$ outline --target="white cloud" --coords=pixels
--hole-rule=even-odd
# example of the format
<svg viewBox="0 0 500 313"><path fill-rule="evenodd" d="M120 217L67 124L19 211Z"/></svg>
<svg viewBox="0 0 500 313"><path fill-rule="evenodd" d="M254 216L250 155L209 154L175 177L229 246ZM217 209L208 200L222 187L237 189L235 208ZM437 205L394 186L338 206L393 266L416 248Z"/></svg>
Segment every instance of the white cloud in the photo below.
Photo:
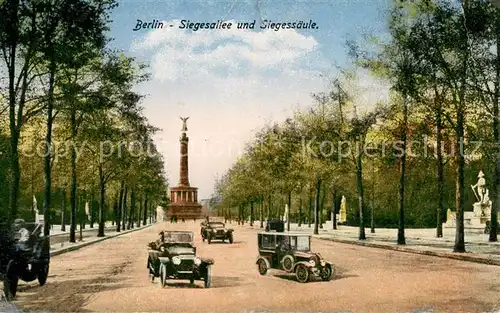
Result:
<svg viewBox="0 0 500 313"><path fill-rule="evenodd" d="M199 30L195 32L178 29L179 21L165 21L164 25L174 24L176 26L148 31L142 40L133 43L131 49L144 58L149 58L154 81L141 87L141 91L151 95L145 100L146 113L153 124L163 129L156 141L167 162L166 166L171 184L176 186L179 176L179 139L181 123L179 116L190 116L188 123L190 142L190 184L200 188L200 197L210 197L215 175L228 169L256 130L271 120L281 120L292 112L292 107L310 105L310 93L324 90L327 81L320 74L331 69L330 63L324 59L319 51L319 44L312 35L305 36L293 30L274 31L270 30L256 32L238 29L226 30ZM233 29L236 24L233 20Z"/></svg>

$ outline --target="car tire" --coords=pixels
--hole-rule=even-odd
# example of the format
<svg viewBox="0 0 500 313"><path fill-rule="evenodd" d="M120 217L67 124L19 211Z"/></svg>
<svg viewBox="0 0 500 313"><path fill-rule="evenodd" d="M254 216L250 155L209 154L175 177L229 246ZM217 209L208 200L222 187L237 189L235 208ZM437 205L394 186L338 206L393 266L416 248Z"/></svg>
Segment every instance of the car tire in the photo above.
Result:
<svg viewBox="0 0 500 313"><path fill-rule="evenodd" d="M190 284L193 285L195 280L194 277L191 277L190 280Z"/></svg>
<svg viewBox="0 0 500 313"><path fill-rule="evenodd" d="M325 272L321 274L321 279L324 281L330 281L332 278L334 274L335 270L333 266L328 265L326 266L326 270Z"/></svg>
<svg viewBox="0 0 500 313"><path fill-rule="evenodd" d="M283 270L284 270L287 272L292 272L294 267L295 261L293 257L293 256L289 255L289 254L284 256L281 262Z"/></svg>
<svg viewBox="0 0 500 313"><path fill-rule="evenodd" d="M231 233L229 236L229 241L231 245L233 242L233 236Z"/></svg>
<svg viewBox="0 0 500 313"><path fill-rule="evenodd" d="M49 271L49 263L42 265L38 273L38 281L40 286L44 286L47 280L48 275Z"/></svg>
<svg viewBox="0 0 500 313"><path fill-rule="evenodd" d="M257 263L259 274L263 276L267 274L268 268L266 263L264 259L259 259L257 262Z"/></svg>
<svg viewBox="0 0 500 313"><path fill-rule="evenodd" d="M13 260L10 260L7 266L6 271L5 278L3 284L3 285L5 296L8 301L13 299L16 296L18 283L19 278L15 272L15 265Z"/></svg>
<svg viewBox="0 0 500 313"><path fill-rule="evenodd" d="M212 236L209 232L207 240L209 245L210 243L211 245L212 237Z"/></svg>
<svg viewBox="0 0 500 313"><path fill-rule="evenodd" d="M298 264L295 270L296 277L297 279L300 283L304 283L308 282L310 277L309 273L309 269L303 264Z"/></svg>
<svg viewBox="0 0 500 313"><path fill-rule="evenodd" d="M207 264L206 271L204 279L204 287L206 288L210 288L212 283L211 280L212 279L211 274L211 266Z"/></svg>
<svg viewBox="0 0 500 313"><path fill-rule="evenodd" d="M163 262L160 266L160 278L161 286L162 288L166 286L167 284L167 276L168 278L167 268L165 264Z"/></svg>

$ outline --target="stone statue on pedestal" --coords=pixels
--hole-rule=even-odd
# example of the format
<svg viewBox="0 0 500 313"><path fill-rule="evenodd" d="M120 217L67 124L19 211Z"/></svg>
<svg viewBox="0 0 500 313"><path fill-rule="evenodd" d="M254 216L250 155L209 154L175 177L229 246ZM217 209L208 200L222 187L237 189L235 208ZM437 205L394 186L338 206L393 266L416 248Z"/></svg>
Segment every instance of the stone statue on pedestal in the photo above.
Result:
<svg viewBox="0 0 500 313"><path fill-rule="evenodd" d="M183 121L183 125L181 131L185 132L185 131L189 130L187 128L187 119L188 121L189 117L181 117L179 118Z"/></svg>
<svg viewBox="0 0 500 313"><path fill-rule="evenodd" d="M478 180L476 184L471 186L478 201L478 202L474 203L474 216L479 217L485 217L489 218L491 214L491 209L492 203L489 197L489 191L486 187L486 182L483 171L480 171L478 175Z"/></svg>

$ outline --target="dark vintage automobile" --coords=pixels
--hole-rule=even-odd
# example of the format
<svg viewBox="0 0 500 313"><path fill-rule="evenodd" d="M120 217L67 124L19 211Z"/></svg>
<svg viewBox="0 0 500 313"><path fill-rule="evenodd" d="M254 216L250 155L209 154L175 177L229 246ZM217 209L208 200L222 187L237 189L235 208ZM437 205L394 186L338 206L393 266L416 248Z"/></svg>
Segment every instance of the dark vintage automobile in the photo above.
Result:
<svg viewBox="0 0 500 313"><path fill-rule="evenodd" d="M165 287L167 283L167 279L178 279L189 280L192 285L196 279L204 281L205 288L211 287L211 267L215 262L211 259L205 259L201 258L196 255L196 248L193 244L193 233L185 231L163 231L159 233L160 238L157 240L148 244L149 248L147 266L153 282L155 277L160 277L161 286Z"/></svg>
<svg viewBox="0 0 500 313"><path fill-rule="evenodd" d="M265 275L269 269L279 269L289 273L294 273L298 281L302 283L306 283L314 277L319 277L324 281L330 281L334 275L335 269L334 265L330 262L326 261L319 253L313 253L310 248L311 235L305 234L297 234L273 232L262 232L258 234L258 243L259 255L256 262L260 274Z"/></svg>
<svg viewBox="0 0 500 313"><path fill-rule="evenodd" d="M268 232L273 232L271 231L280 232L284 232L285 224L285 222L281 220L267 220L266 225L265 231Z"/></svg>
<svg viewBox="0 0 500 313"><path fill-rule="evenodd" d="M226 228L224 223L220 222L214 222L210 221L208 222L202 223L200 232L202 237L202 241L207 240L209 244L214 240L222 240L224 243L226 239L231 243L233 243L233 234L234 230Z"/></svg>
<svg viewBox="0 0 500 313"><path fill-rule="evenodd" d="M42 231L43 225L35 223L26 223L22 220L15 220L13 225L0 224L0 279L3 280L3 287L5 295L8 300L15 297L19 280L30 282L37 279L41 287L45 284L48 276L50 259L50 243L49 238L42 235Z"/></svg>

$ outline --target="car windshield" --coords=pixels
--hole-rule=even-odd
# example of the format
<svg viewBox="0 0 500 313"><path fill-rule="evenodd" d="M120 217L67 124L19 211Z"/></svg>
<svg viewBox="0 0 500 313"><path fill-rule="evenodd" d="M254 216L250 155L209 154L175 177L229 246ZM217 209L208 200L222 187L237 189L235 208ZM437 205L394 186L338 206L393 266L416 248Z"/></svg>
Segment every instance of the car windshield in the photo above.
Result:
<svg viewBox="0 0 500 313"><path fill-rule="evenodd" d="M169 245L167 248L170 254L195 254L195 248L191 246L183 245Z"/></svg>
<svg viewBox="0 0 500 313"><path fill-rule="evenodd" d="M222 223L210 223L210 227L215 228L224 228L224 224Z"/></svg>
<svg viewBox="0 0 500 313"><path fill-rule="evenodd" d="M167 242L184 242L189 243L193 241L193 236L191 232L171 232L165 231L164 234L164 241Z"/></svg>

